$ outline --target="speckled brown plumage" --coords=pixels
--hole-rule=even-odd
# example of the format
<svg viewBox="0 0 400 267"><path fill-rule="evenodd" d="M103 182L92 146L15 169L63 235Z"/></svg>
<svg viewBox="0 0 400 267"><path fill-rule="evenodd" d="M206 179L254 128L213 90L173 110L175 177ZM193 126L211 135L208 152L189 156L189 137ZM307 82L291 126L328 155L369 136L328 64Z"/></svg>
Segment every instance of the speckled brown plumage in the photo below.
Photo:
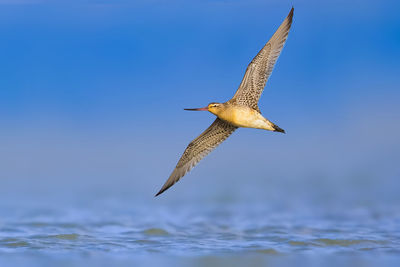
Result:
<svg viewBox="0 0 400 267"><path fill-rule="evenodd" d="M189 144L185 150L178 163L175 169L161 189L156 195L156 196L162 193L174 184L189 171L203 158L208 154L233 133L236 129L238 128L218 118L206 129L206 130Z"/></svg>
<svg viewBox="0 0 400 267"><path fill-rule="evenodd" d="M294 9L292 8L289 14L268 42L253 59L248 66L243 79L239 87L234 96L230 101L230 102L242 105L246 105L255 109L258 110L258 102L268 79L279 56L285 43L292 23L293 13Z"/></svg>

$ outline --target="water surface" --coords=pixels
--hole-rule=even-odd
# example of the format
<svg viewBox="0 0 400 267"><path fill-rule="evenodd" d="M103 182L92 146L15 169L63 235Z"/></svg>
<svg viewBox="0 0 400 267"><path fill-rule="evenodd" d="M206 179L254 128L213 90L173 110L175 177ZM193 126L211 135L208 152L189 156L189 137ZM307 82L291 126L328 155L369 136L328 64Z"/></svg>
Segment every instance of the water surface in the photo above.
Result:
<svg viewBox="0 0 400 267"><path fill-rule="evenodd" d="M254 197L242 198L225 197L184 199L177 196L144 200L134 196L123 195L79 194L70 199L60 192L60 198L19 196L26 201L2 203L0 225L0 249L1 261L18 265L26 265L51 266L55 264L65 264L84 265L88 263L106 266L110 264L129 265L134 263L151 264L194 265L223 265L227 266L249 264L257 265L274 262L282 262L290 265L302 263L308 265L319 262L327 266L355 262L365 265L386 264L395 264L400 258L400 210L396 206L372 205L358 205L353 202L345 203L339 199L337 205L329 204L313 196L303 197L304 203L284 202Z"/></svg>

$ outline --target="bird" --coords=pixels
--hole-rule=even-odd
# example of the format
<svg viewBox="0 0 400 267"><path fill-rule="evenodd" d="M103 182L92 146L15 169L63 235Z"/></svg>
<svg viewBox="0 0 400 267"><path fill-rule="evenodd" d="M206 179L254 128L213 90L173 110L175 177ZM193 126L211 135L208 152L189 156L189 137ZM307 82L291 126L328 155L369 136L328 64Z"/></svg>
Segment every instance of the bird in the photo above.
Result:
<svg viewBox="0 0 400 267"><path fill-rule="evenodd" d="M208 111L217 116L214 122L202 133L198 137L191 141L185 150L172 173L162 187L155 196L158 196L175 184L201 160L231 135L234 131L240 127L261 129L271 131L285 133L285 131L270 121L262 115L258 106L258 102L268 79L280 54L287 39L291 26L293 18L294 9L293 6L288 15L284 20L270 39L263 47L248 65L243 78L233 98L226 102L222 103L213 102L202 108L189 108L184 110L195 111Z"/></svg>

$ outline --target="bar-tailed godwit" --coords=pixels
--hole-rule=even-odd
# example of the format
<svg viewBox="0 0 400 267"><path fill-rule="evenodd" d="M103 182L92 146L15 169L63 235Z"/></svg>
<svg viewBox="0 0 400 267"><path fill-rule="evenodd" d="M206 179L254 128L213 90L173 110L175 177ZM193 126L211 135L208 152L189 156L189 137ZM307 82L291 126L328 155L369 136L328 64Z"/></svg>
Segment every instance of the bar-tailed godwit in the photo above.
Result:
<svg viewBox="0 0 400 267"><path fill-rule="evenodd" d="M284 133L285 131L261 115L261 113L258 107L258 102L269 77L285 43L292 23L293 13L294 9L292 8L289 14L267 43L252 60L248 66L243 79L238 89L232 99L224 103L210 103L207 107L194 109L186 109L184 110L204 111L208 111L217 116L216 120L200 135L188 145L172 173L161 189L155 196L158 196L177 182L201 160L234 132L238 127L255 128Z"/></svg>

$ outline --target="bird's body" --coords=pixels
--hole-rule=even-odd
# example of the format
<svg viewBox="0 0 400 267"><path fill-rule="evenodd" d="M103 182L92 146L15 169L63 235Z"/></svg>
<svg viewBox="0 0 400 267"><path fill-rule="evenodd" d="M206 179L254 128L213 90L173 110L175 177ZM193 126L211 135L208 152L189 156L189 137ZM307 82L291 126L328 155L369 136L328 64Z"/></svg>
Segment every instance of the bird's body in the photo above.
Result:
<svg viewBox="0 0 400 267"><path fill-rule="evenodd" d="M195 109L185 109L188 110L198 110L209 111L218 117L204 132L190 143L184 152L171 175L156 196L162 193L174 184L199 162L203 158L233 133L239 127L261 129L278 132L286 132L264 117L261 113L258 107L258 102L267 81L285 43L291 26L294 8L292 8L289 14L268 42L253 59L248 66L242 81L238 89L232 99L224 103L210 103L207 107Z"/></svg>
<svg viewBox="0 0 400 267"><path fill-rule="evenodd" d="M228 102L221 104L221 108L217 110L212 109L208 110L219 118L237 127L250 128L262 129L267 130L274 131L276 126L271 122L267 119L262 116L260 112L248 106L229 103L230 102Z"/></svg>

